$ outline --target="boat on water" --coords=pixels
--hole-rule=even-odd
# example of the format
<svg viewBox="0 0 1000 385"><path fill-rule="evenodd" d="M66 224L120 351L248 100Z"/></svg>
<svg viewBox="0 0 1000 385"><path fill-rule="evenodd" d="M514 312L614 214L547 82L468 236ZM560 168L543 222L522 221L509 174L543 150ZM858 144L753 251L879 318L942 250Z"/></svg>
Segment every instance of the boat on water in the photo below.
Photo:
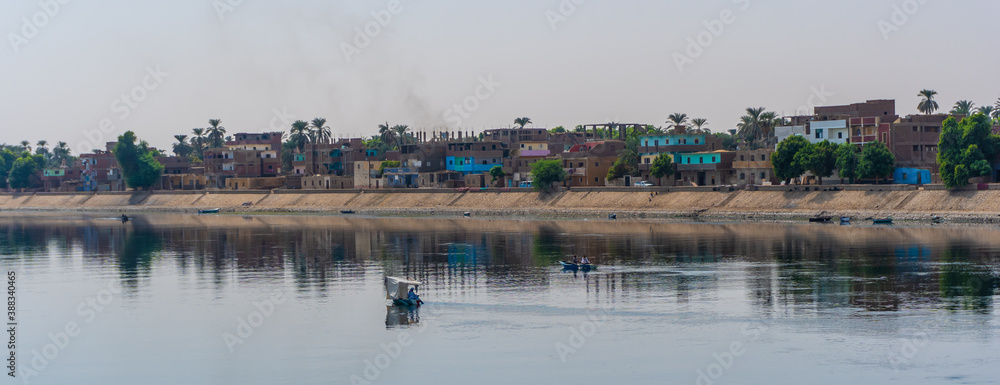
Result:
<svg viewBox="0 0 1000 385"><path fill-rule="evenodd" d="M873 224L891 224L893 223L893 219L890 215L890 217L884 218L873 218Z"/></svg>
<svg viewBox="0 0 1000 385"><path fill-rule="evenodd" d="M220 212L222 210L218 208L214 208L216 209L199 209L198 212L200 214L215 214Z"/></svg>
<svg viewBox="0 0 1000 385"><path fill-rule="evenodd" d="M355 211L351 210L341 210L340 212L343 214L355 214Z"/></svg>
<svg viewBox="0 0 1000 385"><path fill-rule="evenodd" d="M840 220L841 224L850 224L851 220L851 217L849 217L843 216L845 217L841 217Z"/></svg>
<svg viewBox="0 0 1000 385"><path fill-rule="evenodd" d="M576 264L571 262L559 261L563 268L563 270L572 271L576 271L580 270L585 271L590 271L597 268L592 264Z"/></svg>
<svg viewBox="0 0 1000 385"><path fill-rule="evenodd" d="M386 299L392 301L393 305L400 306L419 306L424 302L419 299L410 299L408 295L410 289L413 288L415 292L419 290L419 287L422 283L418 281L409 280L404 278L392 277L386 277L385 280L386 292L387 290Z"/></svg>
<svg viewBox="0 0 1000 385"><path fill-rule="evenodd" d="M815 216L817 217L813 217L809 218L809 222L816 223L824 223L829 222L831 221L833 217L831 216Z"/></svg>

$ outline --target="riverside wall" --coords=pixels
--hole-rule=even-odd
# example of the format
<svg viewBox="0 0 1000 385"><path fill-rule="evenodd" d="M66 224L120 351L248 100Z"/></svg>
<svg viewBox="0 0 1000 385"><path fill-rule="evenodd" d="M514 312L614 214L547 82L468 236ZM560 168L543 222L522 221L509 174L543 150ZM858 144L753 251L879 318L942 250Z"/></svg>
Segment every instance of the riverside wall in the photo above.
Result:
<svg viewBox="0 0 1000 385"><path fill-rule="evenodd" d="M818 215L866 217L891 215L900 219L919 219L932 215L983 222L1000 221L1000 188L980 191L951 191L937 188L919 189L909 186L856 186L834 189L775 187L754 191L701 188L644 189L620 188L582 188L545 194L525 190L520 191L387 190L311 192L304 191L125 192L0 194L0 211L99 211L122 212L195 212L200 209L220 208L224 212L277 212L338 213L342 210L353 210L360 214L438 215L468 212L485 215L506 216L536 215L551 216L604 216L613 212L620 217L715 217L739 219L791 218Z"/></svg>

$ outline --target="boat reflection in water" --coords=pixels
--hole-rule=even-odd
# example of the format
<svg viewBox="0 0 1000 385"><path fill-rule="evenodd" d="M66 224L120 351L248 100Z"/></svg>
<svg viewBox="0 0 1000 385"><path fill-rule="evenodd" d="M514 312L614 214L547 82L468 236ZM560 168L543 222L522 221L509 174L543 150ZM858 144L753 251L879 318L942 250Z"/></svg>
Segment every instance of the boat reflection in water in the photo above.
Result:
<svg viewBox="0 0 1000 385"><path fill-rule="evenodd" d="M385 324L387 329L390 329L409 326L418 324L420 321L419 306L400 306L388 305Z"/></svg>

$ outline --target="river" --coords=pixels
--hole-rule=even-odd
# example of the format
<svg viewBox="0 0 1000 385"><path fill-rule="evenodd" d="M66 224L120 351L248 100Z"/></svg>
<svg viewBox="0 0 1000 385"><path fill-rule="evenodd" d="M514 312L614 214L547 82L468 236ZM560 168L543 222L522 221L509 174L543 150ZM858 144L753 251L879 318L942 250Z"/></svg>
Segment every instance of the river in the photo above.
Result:
<svg viewBox="0 0 1000 385"><path fill-rule="evenodd" d="M1000 377L1000 317L995 305L1000 296L1000 229L988 226L846 226L797 223L709 223L637 221L267 215L256 216L148 214L123 223L110 214L4 213L0 217L0 255L3 271L17 274L17 378L3 383L60 384L283 384L420 383L447 384L575 383L580 384L842 384L846 383L963 384L996 383ZM401 309L385 305L384 276L408 277L424 282L419 291L426 304L418 309ZM558 262L574 255L589 257L598 267L588 273L563 270Z"/></svg>

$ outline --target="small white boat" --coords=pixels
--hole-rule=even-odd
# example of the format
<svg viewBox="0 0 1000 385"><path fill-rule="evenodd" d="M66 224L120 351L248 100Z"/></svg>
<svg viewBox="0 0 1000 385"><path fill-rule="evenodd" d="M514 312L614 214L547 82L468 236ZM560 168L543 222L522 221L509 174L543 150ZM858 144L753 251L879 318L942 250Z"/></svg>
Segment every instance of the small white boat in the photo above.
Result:
<svg viewBox="0 0 1000 385"><path fill-rule="evenodd" d="M413 300L409 299L408 294L410 288L413 288L415 292L419 290L419 286L421 282L395 277L386 277L385 280L386 292L387 290L386 299L388 300L392 300L393 304L399 306L419 306L424 302L419 299Z"/></svg>

